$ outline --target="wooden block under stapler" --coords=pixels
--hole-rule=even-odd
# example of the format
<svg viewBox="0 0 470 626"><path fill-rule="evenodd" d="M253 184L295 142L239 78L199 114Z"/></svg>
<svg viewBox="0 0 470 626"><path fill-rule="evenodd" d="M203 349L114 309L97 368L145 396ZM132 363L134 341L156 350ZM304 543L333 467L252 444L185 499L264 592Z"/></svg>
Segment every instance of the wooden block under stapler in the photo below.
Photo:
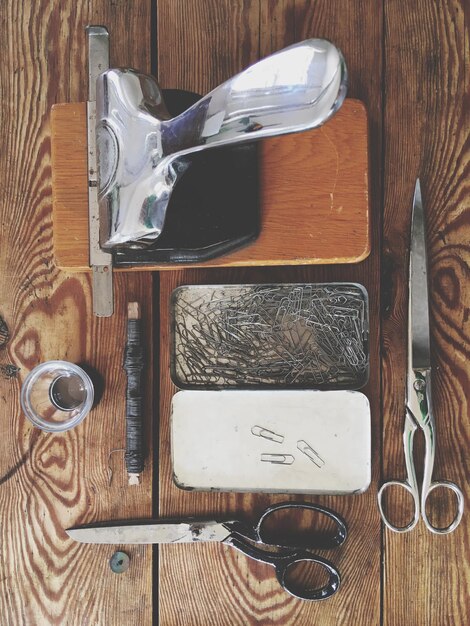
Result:
<svg viewBox="0 0 470 626"><path fill-rule="evenodd" d="M327 264L336 263L355 263L364 259L370 252L367 116L361 101L347 99L336 115L322 127L309 131L262 140L256 147L257 171L256 181L248 180L256 170L241 159L241 169L245 174L227 172L226 193L215 199L211 214L206 215L207 223L212 225L214 211L228 202L233 224L237 224L237 210L245 211L245 220L251 221L251 206L259 210L259 228L250 227L254 236L245 235L240 240L245 246L204 261L204 249L192 255L188 245L189 253L170 256L157 255L157 262L147 263L143 254L132 263L132 255L124 258L116 252L114 260L115 269L163 270L178 267ZM87 120L85 103L57 105L53 107L51 120L53 181L53 240L56 263L59 267L80 272L89 268L87 146ZM184 176L175 189L176 197L179 185L187 184L186 197L200 197L201 189L191 189ZM184 222L174 219L173 229L183 228ZM168 211L169 221L172 213L172 198ZM203 185L198 175L194 184ZM205 153L217 153L215 148ZM170 262L158 261L166 257ZM204 157L217 160L217 156ZM252 151L247 158L253 159Z"/></svg>

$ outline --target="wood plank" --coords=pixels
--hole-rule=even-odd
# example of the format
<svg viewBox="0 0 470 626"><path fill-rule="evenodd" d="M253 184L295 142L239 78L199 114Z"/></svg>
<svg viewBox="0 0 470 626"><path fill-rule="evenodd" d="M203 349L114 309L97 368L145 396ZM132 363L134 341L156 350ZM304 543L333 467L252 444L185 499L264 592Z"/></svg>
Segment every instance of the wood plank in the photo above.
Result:
<svg viewBox="0 0 470 626"><path fill-rule="evenodd" d="M142 43L142 33L150 33L150 2L140 3L138 11L130 5L99 0L84 2L38 0L24 3L2 2L0 8L0 29L5 58L0 73L2 100L2 147L0 151L0 179L2 239L0 250L0 314L9 326L11 338L0 354L0 362L21 368L16 378L0 377L0 527L2 554L0 561L0 623L7 625L57 624L150 624L152 613L152 552L147 547L128 548L131 559L130 569L120 576L114 575L107 564L114 547L86 547L69 540L63 530L71 525L95 519L150 516L152 467L150 456L140 487L128 488L122 453L112 455L113 479L109 485L108 456L112 449L124 446L125 376L122 367L127 300L140 300L148 334L148 360L152 360L152 283L150 275L125 275L116 278L116 313L112 318L99 320L92 315L90 276L61 272L54 264L52 252L51 162L49 128L50 107L56 102L86 98L87 71L84 26L90 22L107 24L113 36L112 55L116 63L148 68L150 47ZM99 373L105 388L98 405L79 427L63 435L46 434L30 426L19 407L19 389L29 370L42 361L57 358L82 363ZM146 407L148 442L151 436L152 403L151 368L147 370Z"/></svg>
<svg viewBox="0 0 470 626"><path fill-rule="evenodd" d="M51 138L53 213L53 251L55 263L61 268L68 269L76 266L79 271L89 270L88 174L87 159L87 126L86 103L66 103L54 105L51 111Z"/></svg>
<svg viewBox="0 0 470 626"><path fill-rule="evenodd" d="M302 133L264 140L260 144L260 187L261 233L255 242L237 251L206 262L187 266L232 266L343 263L361 261L370 253L367 114L361 101L348 99L335 117L321 128ZM86 137L86 112L84 103L55 105L51 115L52 165L53 169L53 222L54 256L59 267L77 271L88 270L88 207ZM170 264L137 268L140 270L172 269ZM296 228L291 227L294 215ZM128 271L136 268L119 268Z"/></svg>
<svg viewBox="0 0 470 626"><path fill-rule="evenodd" d="M107 23L115 37L114 58L118 64L149 68L149 2L134 6L109 1L16 3L10 0L0 5L0 27L7 59L0 74L2 146L0 150L0 206L2 234L0 249L0 315L9 323L12 339L0 352L0 365L21 365L19 378L0 378L0 494L2 558L0 562L0 613L4 624L151 623L149 550L133 553L135 568L118 578L108 574L106 550L76 552L76 545L65 541L62 528L78 519L117 517L150 514L150 497L145 483L137 496L122 485L118 455L115 479L108 489L106 471L108 449L124 440L117 398L123 381L115 338L122 336L124 305L128 297L141 297L149 320L151 283L145 277L117 277L117 321L92 320L89 278L60 271L54 265L51 246L51 174L48 116L51 103L83 100L86 95L85 41L82 29L86 22ZM468 40L461 1L406 4L403 0L386 0L387 76L381 77L381 4L366 2L339 3L274 0L256 2L159 2L160 78L184 88L207 89L262 55L309 34L328 36L343 47L351 74L351 95L363 99L370 113L373 217L373 255L359 267L181 272L164 278L163 303L174 284L202 281L321 280L361 280L368 286L374 311L379 308L378 255L381 196L381 78L386 88L386 186L385 191L383 393L385 403L384 478L404 475L401 439L404 382L405 270L410 203L415 175L420 171L426 203L433 208L429 229L432 252L434 357L439 369L434 381L438 439L436 476L454 480L468 491L468 335L469 285L468 256L468 108L463 106L468 87ZM338 600L300 609L275 590L272 572L218 546L200 554L170 546L162 550L161 624L276 623L379 624L377 560L380 548L372 499L373 491L358 498L328 500L352 521L353 548L347 544L341 557L330 555L346 575ZM406 537L385 533L384 622L388 624L465 624L468 620L468 513L453 537L432 537L420 527ZM78 429L60 438L31 430L19 413L19 384L34 363L54 356L91 362L105 375L110 393ZM244 514L248 520L275 498L212 495L203 502L171 490L167 419L171 387L162 382L162 513ZM377 391L380 375L377 318L372 319L372 377L368 390L373 405L375 463L378 456L379 401Z"/></svg>
<svg viewBox="0 0 470 626"><path fill-rule="evenodd" d="M159 616L161 624L231 624L378 624L380 620L380 523L375 502L379 463L380 393L379 328L379 253L381 150L381 62L381 11L374 2L348 3L278 1L274 2L213 1L195 2L160 0L158 4L159 43L158 48L159 79L163 87L174 86L196 90L209 89L242 68L246 57L254 61L259 50L263 54L309 36L325 36L342 46L351 74L351 95L365 101L370 117L370 126L374 131L371 144L372 190L372 254L365 262L355 266L183 270L161 274L160 385L160 476L159 503L161 516L193 515L227 517L238 516L252 521L267 505L287 499L281 496L265 495L182 492L173 485L170 452L169 411L171 397L175 390L169 379L169 338L168 307L171 290L179 284L240 282L355 280L367 285L371 300L371 378L366 390L371 402L373 426L373 485L365 495L351 497L301 498L327 504L341 512L349 522L350 536L342 551L322 553L337 563L344 576L344 585L338 595L324 603L306 603L291 598L280 590L271 568L254 562L226 547L219 545L161 546L159 550Z"/></svg>
<svg viewBox="0 0 470 626"><path fill-rule="evenodd" d="M384 296L383 350L384 450L384 479L405 477L405 470L401 437L404 417L404 382L406 353L407 277L408 236L415 179L420 176L428 227L428 241L431 281L433 355L434 361L433 395L437 434L436 479L444 478L455 482L465 491L467 508L469 502L468 457L470 434L468 400L470 382L468 313L470 305L470 225L468 130L470 126L468 101L469 85L468 67L469 55L468 30L464 18L465 2L415 2L404 9L402 1L388 0L385 4L386 30L385 51L386 83L389 94L385 114ZM426 531L422 523L412 532L404 536L385 531L384 592L384 624L435 625L468 623L470 575L470 519L468 509L460 526L451 536L435 536ZM446 524L452 502L436 493L434 523ZM409 509L409 504L396 496L392 507ZM422 448L416 459L422 460Z"/></svg>

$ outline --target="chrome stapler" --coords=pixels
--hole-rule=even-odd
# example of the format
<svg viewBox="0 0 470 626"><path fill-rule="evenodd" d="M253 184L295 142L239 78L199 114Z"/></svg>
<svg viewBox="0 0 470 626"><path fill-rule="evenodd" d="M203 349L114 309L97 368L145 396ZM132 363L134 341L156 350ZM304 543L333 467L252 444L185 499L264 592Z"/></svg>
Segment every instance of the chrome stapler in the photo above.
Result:
<svg viewBox="0 0 470 626"><path fill-rule="evenodd" d="M89 54L88 149L89 193L90 261L93 270L94 308L96 315L112 315L112 259L116 251L145 249L163 234L171 195L181 177L190 167L194 154L214 148L251 143L255 140L312 129L325 123L340 107L346 95L347 85L347 71L343 55L331 42L320 39L311 39L290 46L256 63L224 83L176 116L168 111L162 91L153 77L131 69L109 68L109 35L104 27L92 26L87 29Z"/></svg>

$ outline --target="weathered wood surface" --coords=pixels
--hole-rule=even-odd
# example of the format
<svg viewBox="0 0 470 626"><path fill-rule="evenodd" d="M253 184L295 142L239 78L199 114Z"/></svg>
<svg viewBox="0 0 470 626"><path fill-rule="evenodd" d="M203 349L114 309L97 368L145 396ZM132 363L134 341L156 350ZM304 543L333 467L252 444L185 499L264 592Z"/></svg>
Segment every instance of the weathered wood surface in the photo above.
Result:
<svg viewBox="0 0 470 626"><path fill-rule="evenodd" d="M460 527L450 536L435 536L426 531L422 523L410 534L404 536L384 532L384 566L383 611L384 624L396 625L411 624L468 624L470 620L470 515L469 464L470 428L468 399L470 390L470 329L468 318L470 307L470 183L469 148L470 112L468 104L469 84L468 21L465 25L463 2L440 1L408 3L405 10L402 2L390 0L386 4L385 71L384 80L388 94L385 104L384 133L385 163L383 265L383 384L382 388L384 423L383 440L383 474L385 479L405 476L401 433L403 418L407 299L406 276L409 230L415 177L420 176L424 205L427 215L434 370L433 394L437 436L435 478L453 480L465 491L467 509ZM452 520L448 509L456 504L440 494L434 499L434 523L445 525ZM395 497L392 506L405 508L410 504Z"/></svg>
<svg viewBox="0 0 470 626"><path fill-rule="evenodd" d="M351 74L350 96L362 99L368 108L372 130L371 139L373 229L371 258L357 266L314 268L187 270L161 274L160 385L160 457L159 515L163 516L192 515L226 517L239 516L250 521L270 503L286 500L284 496L184 492L173 486L170 453L169 410L171 397L175 390L169 379L169 340L168 307L171 290L182 283L351 280L367 285L371 300L371 378L366 390L371 401L373 425L373 485L365 495L352 497L314 498L342 512L350 524L350 538L341 550L322 553L337 563L345 578L341 592L325 603L305 603L287 595L280 589L271 567L256 563L222 545L161 546L159 550L159 616L161 624L212 624L378 624L380 619L380 524L375 502L379 464L380 392L378 331L379 251L381 134L380 89L381 10L374 2L353 3L307 2L207 1L160 0L157 5L158 41L158 74L161 85L206 92L260 56L309 36L327 37L339 45L345 54Z"/></svg>
<svg viewBox="0 0 470 626"><path fill-rule="evenodd" d="M86 98L87 75L84 27L89 22L108 24L114 36L113 57L117 64L149 67L150 41L150 3L139 3L139 11L127 4L110 2L44 2L2 2L0 8L0 37L4 56L0 73L1 110L0 187L1 238L0 251L0 314L9 326L11 338L0 352L0 364L14 364L21 369L15 378L0 377L0 622L3 626L149 624L152 618L152 550L144 547L130 548L131 564L127 573L117 576L111 572L108 562L114 547L84 547L68 539L63 529L76 523L112 517L151 516L152 464L150 458L140 486L128 488L123 453L112 454L113 480L109 486L108 455L112 449L123 447L125 435L125 376L122 365L128 299L141 302L148 335L148 359L152 359L152 279L150 275L123 275L116 278L116 316L98 321L92 314L90 276L60 272L54 265L52 255L51 180L49 117L53 103ZM66 359L95 369L104 380L104 392L98 405L79 427L63 435L46 434L31 427L19 407L19 387L30 369L48 359ZM148 370L146 404L148 440L151 432L151 378Z"/></svg>
<svg viewBox="0 0 470 626"><path fill-rule="evenodd" d="M231 266L320 264L358 262L364 259L370 251L367 115L363 103L348 98L340 110L328 124L311 131L263 140L259 147L259 198L261 218L261 231L256 241L241 249L195 266ZM86 103L56 105L51 112L51 131L53 179L53 229L54 257L59 267L76 271L87 269L89 260L87 161L86 144ZM124 271L171 269L169 264L124 269Z"/></svg>
<svg viewBox="0 0 470 626"><path fill-rule="evenodd" d="M373 415L373 485L364 496L316 499L340 510L350 522L351 537L341 551L327 553L344 573L344 586L336 598L320 604L302 604L279 592L272 571L222 546L168 546L160 550L156 613L161 624L391 624L413 626L469 623L469 513L453 536L433 537L421 527L404 537L381 531L375 502L382 446L384 478L405 476L401 439L404 391L407 237L414 180L419 173L429 217L433 306L434 358L439 368L433 381L438 441L435 477L452 479L466 489L468 505L469 391L469 225L468 104L468 25L464 23L463 0L408 3L402 0L336 2L297 0L155 0L156 16L150 17L150 1L136 4L104 0L20 3L9 0L0 4L0 26L5 58L0 73L2 145L0 149L0 315L8 322L12 338L0 351L0 366L15 364L22 368L17 379L0 378L0 525L2 556L0 563L0 621L2 625L71 624L152 624L151 557L148 549L132 549L132 567L122 576L111 575L107 561L113 550L82 548L66 540L62 528L78 521L150 515L150 465L137 492L128 490L122 456L113 454L114 478L108 487L107 453L124 442L124 373L121 368L127 300L140 299L150 333L151 291L150 275L117 276L117 316L109 320L93 320L89 278L58 271L52 262L51 177L48 117L51 104L86 99L85 23L104 23L111 28L115 63L149 69L151 20L157 20L159 78L163 86L206 91L257 58L307 36L328 36L344 50L351 76L350 95L364 101L369 111L371 147L372 256L359 266L310 268L183 271L163 276L160 369L156 360L154 386L161 374L160 514L241 514L248 520L278 497L177 492L171 481L168 421L169 401L167 301L172 287L185 282L250 282L270 280L358 280L368 286L371 303L371 380L367 388ZM19 410L19 386L27 371L39 361L55 357L92 364L108 383L100 406L79 428L62 437L34 431ZM384 230L381 297L378 288L382 213ZM383 341L379 346L379 301L382 305ZM384 430L381 439L382 397Z"/></svg>

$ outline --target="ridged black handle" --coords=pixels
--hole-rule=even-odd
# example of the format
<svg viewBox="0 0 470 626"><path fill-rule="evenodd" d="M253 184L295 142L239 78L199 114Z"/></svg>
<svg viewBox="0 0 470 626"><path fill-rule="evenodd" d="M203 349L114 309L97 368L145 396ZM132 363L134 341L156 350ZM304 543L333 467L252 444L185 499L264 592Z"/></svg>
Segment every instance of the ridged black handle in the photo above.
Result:
<svg viewBox="0 0 470 626"><path fill-rule="evenodd" d="M123 366L127 375L126 402L126 449L125 458L128 474L140 474L144 468L143 438L142 434L143 426L143 410L142 375L144 364L144 359L142 342L141 319L129 319L127 325L127 341Z"/></svg>

